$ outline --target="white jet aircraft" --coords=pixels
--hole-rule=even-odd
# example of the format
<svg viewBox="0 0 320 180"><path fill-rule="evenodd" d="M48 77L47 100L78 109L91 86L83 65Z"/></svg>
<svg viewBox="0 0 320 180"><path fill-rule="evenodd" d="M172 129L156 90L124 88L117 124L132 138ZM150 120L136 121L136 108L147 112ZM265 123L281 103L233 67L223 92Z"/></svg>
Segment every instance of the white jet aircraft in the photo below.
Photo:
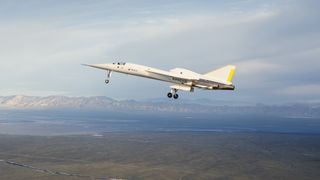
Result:
<svg viewBox="0 0 320 180"><path fill-rule="evenodd" d="M189 70L181 68L176 68L169 71L166 71L154 68L136 64L120 62L116 63L104 64L83 64L83 65L108 71L107 72L107 78L105 81L106 85L110 82L109 80L112 71L126 74L148 78L168 82L172 84L170 87L171 91L167 95L168 98L172 98L176 99L179 97L177 93L178 90L193 92L195 87L207 90L234 90L235 88L231 81L234 73L235 67L234 65L228 65L223 67L216 70L211 71L205 74L199 74Z"/></svg>

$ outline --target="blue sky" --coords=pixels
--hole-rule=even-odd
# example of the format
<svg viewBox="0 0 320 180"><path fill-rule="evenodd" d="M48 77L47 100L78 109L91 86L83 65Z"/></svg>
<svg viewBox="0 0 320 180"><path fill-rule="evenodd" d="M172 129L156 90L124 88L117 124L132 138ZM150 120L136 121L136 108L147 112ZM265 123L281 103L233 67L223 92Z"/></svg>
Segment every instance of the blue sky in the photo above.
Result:
<svg viewBox="0 0 320 180"><path fill-rule="evenodd" d="M319 1L302 1L294 0L272 1L237 0L223 1L134 1L125 0L99 1L50 1L46 0L28 1L0 0L0 95L13 95L18 94L29 95L106 96L118 99L143 99L164 97L169 90L169 84L161 82L113 73L110 86L104 84L105 72L81 66L80 63L105 63L117 61L123 61L147 65L167 70L177 67L182 67L201 73L229 64L235 64L237 67L233 81L236 86L235 92L198 90L194 93L179 92L182 98L205 98L220 100L271 103L294 102L320 102L320 22Z"/></svg>

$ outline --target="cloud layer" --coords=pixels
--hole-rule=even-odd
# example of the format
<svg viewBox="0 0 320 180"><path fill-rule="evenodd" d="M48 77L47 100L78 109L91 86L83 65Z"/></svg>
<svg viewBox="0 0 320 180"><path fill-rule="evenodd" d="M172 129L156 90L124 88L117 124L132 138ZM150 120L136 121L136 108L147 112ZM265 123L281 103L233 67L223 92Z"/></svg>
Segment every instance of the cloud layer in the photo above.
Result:
<svg viewBox="0 0 320 180"><path fill-rule="evenodd" d="M237 88L235 92L221 92L199 91L181 97L221 99L240 101L267 102L303 101L313 99L320 99L320 94L309 92L310 86L317 90L320 85L319 75L320 65L320 24L318 20L320 13L317 8L320 4L318 1L289 1L271 1L267 3L260 1L197 2L193 1L162 2L139 1L135 3L128 1L70 1L58 3L54 1L32 1L24 3L12 1L1 1L0 30L0 80L2 84L0 90L1 95L19 94L42 95L58 94L75 96L104 95L122 99L128 98L141 99L163 97L169 89L168 84L159 82L116 74L113 75L111 85L107 87L103 84L104 72L82 67L80 63L106 63L120 60L168 69L182 67L203 73L227 64L236 64L238 67L235 74L234 82Z"/></svg>

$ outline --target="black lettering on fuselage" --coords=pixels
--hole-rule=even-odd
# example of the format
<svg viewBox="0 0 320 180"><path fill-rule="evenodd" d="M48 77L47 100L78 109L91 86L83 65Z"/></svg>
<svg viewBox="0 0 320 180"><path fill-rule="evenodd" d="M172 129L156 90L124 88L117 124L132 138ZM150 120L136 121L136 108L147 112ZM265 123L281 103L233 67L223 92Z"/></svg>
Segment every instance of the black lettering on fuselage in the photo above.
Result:
<svg viewBox="0 0 320 180"><path fill-rule="evenodd" d="M187 83L187 80L180 78L172 77L173 82L174 81L178 81L182 83Z"/></svg>

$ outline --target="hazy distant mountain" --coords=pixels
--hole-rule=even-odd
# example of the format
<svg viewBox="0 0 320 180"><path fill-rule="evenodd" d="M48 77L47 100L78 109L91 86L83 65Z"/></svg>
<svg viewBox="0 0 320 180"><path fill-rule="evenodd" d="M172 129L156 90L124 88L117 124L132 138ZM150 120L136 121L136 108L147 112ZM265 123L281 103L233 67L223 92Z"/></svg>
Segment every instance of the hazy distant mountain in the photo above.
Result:
<svg viewBox="0 0 320 180"><path fill-rule="evenodd" d="M210 114L221 113L254 113L262 114L260 113L290 116L307 117L320 117L320 104L297 104L295 103L283 105L265 105L261 104L257 105L249 105L226 102L213 102L209 100L182 100L174 101L166 99L162 100L137 101L133 100L123 100L121 101L102 96L90 97L77 97L55 96L42 97L34 96L0 96L0 106L3 108L12 108L35 109L69 109L113 111L132 111L155 112L167 112L206 113Z"/></svg>
<svg viewBox="0 0 320 180"><path fill-rule="evenodd" d="M158 103L150 102L140 102L133 100L126 100L120 101L116 100L106 97L101 96L91 97L76 97L54 96L43 97L31 96L19 96L12 96L0 97L0 106L8 108L17 108L40 109L52 109L50 108L59 109L84 109L93 110L91 109L100 110L118 110L120 111L125 110L130 111L130 110L153 111L157 111L180 112L193 112L194 106L189 104L171 103L168 100L166 103L162 102L156 102ZM203 112L208 111L208 109L203 109L199 108L195 109L196 111Z"/></svg>

